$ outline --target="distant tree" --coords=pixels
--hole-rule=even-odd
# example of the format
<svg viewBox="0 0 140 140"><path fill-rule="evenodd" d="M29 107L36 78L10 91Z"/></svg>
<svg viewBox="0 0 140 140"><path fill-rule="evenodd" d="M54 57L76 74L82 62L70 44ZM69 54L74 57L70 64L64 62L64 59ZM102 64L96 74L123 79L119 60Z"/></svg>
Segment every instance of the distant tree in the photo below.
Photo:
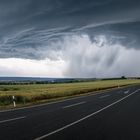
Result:
<svg viewBox="0 0 140 140"><path fill-rule="evenodd" d="M121 79L126 79L126 77L124 76L122 76Z"/></svg>

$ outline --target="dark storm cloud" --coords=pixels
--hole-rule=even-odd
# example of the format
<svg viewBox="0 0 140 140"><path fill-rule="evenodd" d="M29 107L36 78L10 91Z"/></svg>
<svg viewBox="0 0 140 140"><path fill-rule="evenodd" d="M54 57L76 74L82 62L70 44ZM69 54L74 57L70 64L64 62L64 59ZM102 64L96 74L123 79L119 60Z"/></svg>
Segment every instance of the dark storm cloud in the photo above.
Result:
<svg viewBox="0 0 140 140"><path fill-rule="evenodd" d="M56 50L63 49L63 47L58 45L55 46L50 44L63 40L63 37L68 36L75 34L80 34L87 33L92 39L97 35L105 35L112 40L122 43L126 47L130 48L131 47L138 49L140 49L139 45L140 41L140 0L77 0L16 0L0 0L0 57L3 58L17 57L18 58L43 59L46 57L51 57L51 59L57 59L50 56L49 55L50 50Z"/></svg>

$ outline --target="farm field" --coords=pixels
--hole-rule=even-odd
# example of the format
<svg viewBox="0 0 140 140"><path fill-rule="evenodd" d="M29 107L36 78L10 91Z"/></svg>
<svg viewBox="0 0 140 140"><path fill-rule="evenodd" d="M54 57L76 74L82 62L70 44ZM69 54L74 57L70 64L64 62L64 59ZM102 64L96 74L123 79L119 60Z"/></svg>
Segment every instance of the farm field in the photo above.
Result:
<svg viewBox="0 0 140 140"><path fill-rule="evenodd" d="M94 95L94 91L104 90L106 89L124 86L127 85L136 84L140 84L140 80L137 80L127 79L125 80L102 80L90 82L82 82L74 83L48 84L38 84L20 85L0 85L0 107L12 105L13 104L12 100L12 96L14 95L16 99L16 103L19 105L34 104L42 102L48 102L48 101L60 98L65 98L85 93L92 92L92 90Z"/></svg>

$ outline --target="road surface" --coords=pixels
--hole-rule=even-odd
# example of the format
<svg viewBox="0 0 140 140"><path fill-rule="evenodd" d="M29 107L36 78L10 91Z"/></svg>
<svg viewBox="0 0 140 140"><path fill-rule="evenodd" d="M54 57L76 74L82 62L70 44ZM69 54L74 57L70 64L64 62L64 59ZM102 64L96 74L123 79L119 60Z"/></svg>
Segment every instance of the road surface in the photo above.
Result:
<svg viewBox="0 0 140 140"><path fill-rule="evenodd" d="M92 95L86 95L67 100L49 104L15 110L3 111L0 112L0 140L140 140L140 86L134 86L124 87L102 92L100 94Z"/></svg>

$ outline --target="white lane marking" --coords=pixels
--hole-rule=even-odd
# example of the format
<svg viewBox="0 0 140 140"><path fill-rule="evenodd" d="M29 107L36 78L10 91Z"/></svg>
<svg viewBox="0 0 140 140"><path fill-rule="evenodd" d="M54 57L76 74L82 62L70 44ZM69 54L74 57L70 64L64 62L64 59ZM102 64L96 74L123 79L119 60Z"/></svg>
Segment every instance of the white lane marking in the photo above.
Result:
<svg viewBox="0 0 140 140"><path fill-rule="evenodd" d="M110 96L109 93L108 95L101 96L98 98L105 98Z"/></svg>
<svg viewBox="0 0 140 140"><path fill-rule="evenodd" d="M128 90L123 93L125 94L129 93L129 90Z"/></svg>
<svg viewBox="0 0 140 140"><path fill-rule="evenodd" d="M0 121L0 123L4 123L17 120L26 118L26 116L22 116L22 117L15 118L4 120Z"/></svg>
<svg viewBox="0 0 140 140"><path fill-rule="evenodd" d="M63 108L67 108L79 105L86 103L84 100L83 102L81 102L73 104L67 106L61 107Z"/></svg>
<svg viewBox="0 0 140 140"><path fill-rule="evenodd" d="M124 100L130 96L134 94L140 90L140 89L137 89L137 90L126 96L112 103L101 109L86 116L78 120L63 127L51 132L40 137L33 139L36 140L41 140L47 137L59 132L70 127L83 121L95 115L108 108Z"/></svg>

